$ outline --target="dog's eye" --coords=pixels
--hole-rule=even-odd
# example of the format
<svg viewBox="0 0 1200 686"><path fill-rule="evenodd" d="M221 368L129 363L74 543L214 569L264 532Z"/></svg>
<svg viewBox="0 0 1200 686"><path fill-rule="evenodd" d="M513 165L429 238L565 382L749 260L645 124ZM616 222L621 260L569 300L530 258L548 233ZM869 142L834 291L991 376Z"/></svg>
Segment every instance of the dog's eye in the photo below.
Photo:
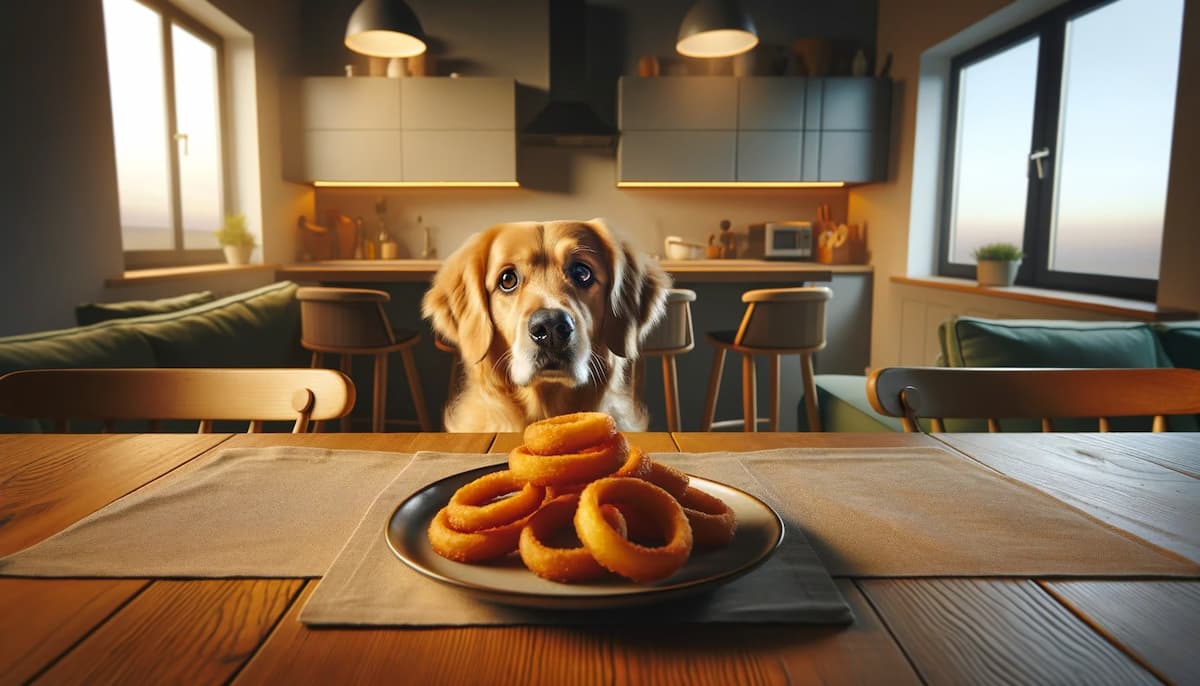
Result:
<svg viewBox="0 0 1200 686"><path fill-rule="evenodd" d="M519 279L515 270L510 268L503 271L498 278L498 285L501 291L508 293L514 291L519 283Z"/></svg>
<svg viewBox="0 0 1200 686"><path fill-rule="evenodd" d="M588 287L594 282L593 271L586 265L579 262L574 262L568 266L566 271L568 276L578 285L582 287Z"/></svg>

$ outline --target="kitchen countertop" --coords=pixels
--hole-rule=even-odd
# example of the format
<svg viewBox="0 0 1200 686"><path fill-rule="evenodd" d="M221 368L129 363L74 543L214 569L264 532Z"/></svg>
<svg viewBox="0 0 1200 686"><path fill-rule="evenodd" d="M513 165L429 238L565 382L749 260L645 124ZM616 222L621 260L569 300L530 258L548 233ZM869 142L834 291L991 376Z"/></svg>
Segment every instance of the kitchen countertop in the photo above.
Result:
<svg viewBox="0 0 1200 686"><path fill-rule="evenodd" d="M702 259L698 260L660 260L660 265L679 283L728 283L732 282L777 283L813 282L830 281L834 273L872 273L871 265L829 265L805 261L772 261L748 259ZM301 281L344 282L428 282L442 265L440 260L403 259L399 260L333 260L296 263L276 268L276 278Z"/></svg>

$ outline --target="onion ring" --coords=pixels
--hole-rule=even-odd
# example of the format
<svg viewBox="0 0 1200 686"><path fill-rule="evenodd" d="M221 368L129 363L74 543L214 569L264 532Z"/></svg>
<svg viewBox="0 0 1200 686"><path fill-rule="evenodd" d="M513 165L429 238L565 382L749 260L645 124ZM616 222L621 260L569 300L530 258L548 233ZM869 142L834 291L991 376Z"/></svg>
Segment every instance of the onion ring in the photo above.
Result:
<svg viewBox="0 0 1200 686"><path fill-rule="evenodd" d="M545 497L545 489L522 481L508 471L504 470L487 474L459 488L452 496L446 507L449 526L459 532L471 532L500 526L531 514L538 509ZM502 496L516 492L513 496L497 500Z"/></svg>
<svg viewBox="0 0 1200 686"><path fill-rule="evenodd" d="M581 541L597 562L609 570L638 582L656 581L672 575L686 563L692 548L692 530L680 504L666 491L645 480L631 478L609 477L594 481L582 492L575 516L575 527ZM663 545L654 547L643 546L626 539L605 520L600 505L634 501L659 523L666 541Z"/></svg>
<svg viewBox="0 0 1200 686"><path fill-rule="evenodd" d="M528 451L537 455L557 455L582 452L587 448L610 440L617 434L615 420L607 414L598 412L579 412L553 417L530 424L524 430L523 439Z"/></svg>
<svg viewBox="0 0 1200 686"><path fill-rule="evenodd" d="M462 532L454 530L449 524L446 508L442 508L434 517L428 529L428 536L431 546L435 552L445 558L464 563L478 563L503 557L517 549L522 528L527 524L532 514L498 527L471 532Z"/></svg>
<svg viewBox="0 0 1200 686"><path fill-rule="evenodd" d="M652 468L651 462L640 448L631 445L629 449L629 455L625 463L612 475L620 477L647 478Z"/></svg>
<svg viewBox="0 0 1200 686"><path fill-rule="evenodd" d="M518 478L538 486L564 486L587 482L610 474L617 470L627 459L629 446L623 435L617 434L614 438L579 452L557 455L540 455L531 453L525 444L516 448L509 454L509 469Z"/></svg>
<svg viewBox="0 0 1200 686"><path fill-rule="evenodd" d="M678 499L692 528L694 544L699 547L713 548L726 546L734 537L737 526L736 515L728 505L719 498L693 487L689 486Z"/></svg>
<svg viewBox="0 0 1200 686"><path fill-rule="evenodd" d="M564 530L574 533L573 520L579 499L578 494L570 494L549 501L531 517L528 523L521 531L518 548L522 561L536 576L563 583L589 581L603 577L608 572L592 556L585 547L554 547L544 542L552 536ZM623 536L625 531L624 519L616 507L605 505L600 507L604 520Z"/></svg>
<svg viewBox="0 0 1200 686"><path fill-rule="evenodd" d="M689 481L688 475L679 470L659 462L648 460L650 467L647 475L643 478L665 490L677 499L683 494L688 487Z"/></svg>

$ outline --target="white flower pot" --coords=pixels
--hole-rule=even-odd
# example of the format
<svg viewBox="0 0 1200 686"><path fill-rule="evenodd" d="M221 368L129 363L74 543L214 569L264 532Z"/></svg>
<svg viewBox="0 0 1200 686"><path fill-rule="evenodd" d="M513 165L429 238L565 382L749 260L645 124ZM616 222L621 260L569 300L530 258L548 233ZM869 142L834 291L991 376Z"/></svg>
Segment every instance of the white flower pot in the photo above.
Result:
<svg viewBox="0 0 1200 686"><path fill-rule="evenodd" d="M233 265L248 265L255 246L229 245L224 245L223 250L228 264Z"/></svg>
<svg viewBox="0 0 1200 686"><path fill-rule="evenodd" d="M1013 285L1022 260L977 260L977 280L979 286L1008 287Z"/></svg>

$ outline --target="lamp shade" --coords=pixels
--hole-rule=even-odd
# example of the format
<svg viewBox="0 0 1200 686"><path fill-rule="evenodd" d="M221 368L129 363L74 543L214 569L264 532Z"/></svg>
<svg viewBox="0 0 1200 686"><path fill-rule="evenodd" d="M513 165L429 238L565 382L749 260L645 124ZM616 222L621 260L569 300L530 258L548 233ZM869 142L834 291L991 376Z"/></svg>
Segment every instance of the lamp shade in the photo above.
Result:
<svg viewBox="0 0 1200 686"><path fill-rule="evenodd" d="M352 51L370 56L388 58L411 57L425 52L427 46L424 31L416 15L403 0L362 0L352 14L347 24L344 43Z"/></svg>
<svg viewBox="0 0 1200 686"><path fill-rule="evenodd" d="M741 8L738 0L699 0L689 9L682 22L678 33L676 49L680 54L691 57L706 58L728 57L743 53L755 47L758 43L757 31L751 18Z"/></svg>

